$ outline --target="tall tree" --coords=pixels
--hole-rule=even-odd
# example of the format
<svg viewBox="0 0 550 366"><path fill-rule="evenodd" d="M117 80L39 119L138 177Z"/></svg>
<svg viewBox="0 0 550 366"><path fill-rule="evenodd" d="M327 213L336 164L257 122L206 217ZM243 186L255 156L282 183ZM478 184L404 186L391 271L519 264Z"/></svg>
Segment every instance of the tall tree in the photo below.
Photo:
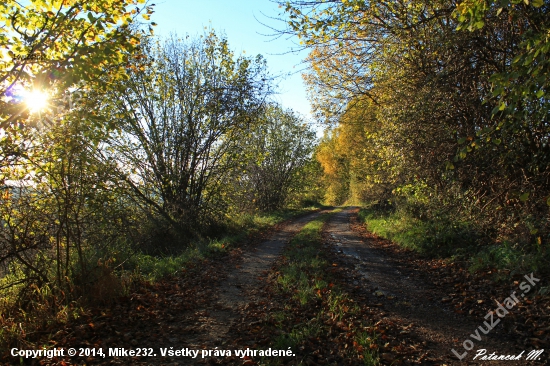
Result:
<svg viewBox="0 0 550 366"><path fill-rule="evenodd" d="M0 187L1 191L0 260L4 276L3 288L19 289L21 298L33 288L47 286L67 302L71 300L69 293L76 278L91 280L90 275L97 263L87 266L91 257L98 256L104 246L120 239L118 224L125 216L113 194L116 189L113 179L114 163L101 159L99 152L110 121L94 119L98 104L90 98L81 98L83 103L64 103L63 96L78 89L101 94L126 76L124 64L135 50L143 35L132 27L138 16L148 18L152 11L150 6L137 7L144 1L42 1L20 2L9 0L0 2L0 53ZM30 113L36 100L24 98L29 92L42 93L43 102L47 102L42 113ZM54 124L37 130L33 122L45 119L45 113ZM98 240L94 240L100 232L109 233Z"/></svg>
<svg viewBox="0 0 550 366"><path fill-rule="evenodd" d="M124 166L135 170L135 175L128 175L127 182L141 200L176 227L188 232L196 231L205 221L213 219L220 202L219 194L231 170L239 165L241 148L239 144L240 138L256 120L269 89L264 60L259 56L254 59L242 56L235 57L225 38L220 38L212 31L199 38L182 40L174 37L157 47L150 43L145 48L145 57L134 60L130 79L117 93L110 95L114 102L111 109L122 121L121 133L113 142L117 147L118 158Z"/></svg>
<svg viewBox="0 0 550 366"><path fill-rule="evenodd" d="M270 211L282 208L293 191L306 189L299 183L305 179L299 174L305 174L303 170L310 160L315 141L315 134L300 117L290 110L284 110L281 106L270 104L265 110L260 117L256 126L245 138L244 144L247 155L251 158L251 162L244 166L245 172L241 178L240 185L244 185L251 196L247 198L253 202L256 208L263 211Z"/></svg>
<svg viewBox="0 0 550 366"><path fill-rule="evenodd" d="M526 238L549 229L545 219L535 220L531 217L547 217L550 188L548 184L548 101L546 97L548 85L548 12L550 7L547 1L454 1L450 0L388 1L345 0L341 1L288 1L285 8L289 16L287 32L300 36L304 46L311 49L309 60L311 67L306 76L319 116L327 121L341 123L342 116L367 97L376 105L380 144L389 147L404 163L388 165L400 171L399 184L418 184L434 189L430 196L438 208L433 216L459 212L492 236L497 231L504 235L519 235Z"/></svg>

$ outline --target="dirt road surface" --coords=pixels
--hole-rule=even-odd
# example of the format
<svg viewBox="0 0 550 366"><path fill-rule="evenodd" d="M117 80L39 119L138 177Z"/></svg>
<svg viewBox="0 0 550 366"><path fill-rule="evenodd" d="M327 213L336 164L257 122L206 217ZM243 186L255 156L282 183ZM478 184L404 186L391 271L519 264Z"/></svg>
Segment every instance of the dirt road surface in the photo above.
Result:
<svg viewBox="0 0 550 366"><path fill-rule="evenodd" d="M277 227L255 244L232 250L229 254L199 261L171 277L156 284L143 287L110 305L95 308L87 317L82 317L60 329L52 331L48 342L56 347L82 349L120 350L120 354L112 354L105 357L74 357L61 359L49 364L191 365L196 364L221 364L242 365L245 360L239 357L202 357L202 350L254 349L271 346L272 338L263 327L269 327L270 310L287 306L274 293L269 279L276 275L276 263L284 247L303 226L321 214L316 212L289 221ZM446 300L454 290L453 285L436 286L429 268L418 268L402 257L398 250L385 250L379 238L368 233L356 220L357 209L347 208L332 215L324 228L324 255L339 264L332 268L338 270L341 286L365 312L365 321L399 330L390 335L392 344L400 343L407 352L398 355L390 349L380 349L380 362L384 365L462 365L477 364L488 365L545 364L548 355L544 352L539 361L525 361L525 356L533 349L525 346L498 325L486 333L479 330L487 328L483 314L459 314ZM517 355L524 352L522 361L473 361L474 356L482 349L501 355ZM315 362L305 354L293 359L286 359L286 363L294 365L306 360L312 364L332 364L327 358L317 357ZM132 349L147 350L147 357L128 357L123 351ZM170 355L169 350L193 350L199 354ZM524 341L532 340L527 336L523 336ZM291 332L291 328L277 331Z"/></svg>
<svg viewBox="0 0 550 366"><path fill-rule="evenodd" d="M479 326L486 330L485 320L481 317L470 317L454 312L452 308L440 301L448 297L453 288L440 288L422 280L415 270L392 258L387 251L380 250L376 245L376 239L362 234L361 229L351 227L352 219L357 209L348 208L332 216L325 229L328 239L334 246L335 250L363 279L361 286L370 296L371 304L379 303L386 313L386 321L404 325L414 324L403 337L411 337L422 343L431 355L432 362L436 364L458 365L472 364L508 365L519 364L524 365L531 362L524 360L529 351L516 343L506 334L502 333L502 326L497 325L486 334L479 330ZM517 355L524 351L522 361L472 361L480 349L486 349L488 355L494 352L499 355ZM467 348L473 347L468 351L464 350L463 343L466 339ZM460 362L458 357L454 354L453 349L463 358ZM543 354L540 360L545 360L547 356Z"/></svg>

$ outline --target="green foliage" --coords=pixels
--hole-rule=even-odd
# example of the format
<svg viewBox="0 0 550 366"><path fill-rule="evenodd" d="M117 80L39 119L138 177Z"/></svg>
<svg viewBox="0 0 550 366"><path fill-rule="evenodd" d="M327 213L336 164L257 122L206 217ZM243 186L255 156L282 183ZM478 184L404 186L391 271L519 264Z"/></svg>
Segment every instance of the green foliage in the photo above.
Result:
<svg viewBox="0 0 550 366"><path fill-rule="evenodd" d="M549 86L550 72L550 64L549 60L550 42L548 35L550 28L548 17L549 4L544 1L512 0L514 1L490 1L482 2L464 1L459 4L455 12L459 22L458 29L466 28L471 31L484 28L488 18L507 19L509 23L518 25L518 31L509 31L514 37L514 51L506 61L506 67L502 67L490 76L491 92L486 96L486 101L494 106L492 113L495 124L477 132L474 143L478 145L499 144L503 141L516 150L529 149L529 153L538 155L537 161L527 161L528 180L532 174L540 174L540 158L546 159L548 154L546 146L546 124L550 110L547 95ZM500 163L507 166L511 157L507 152ZM534 199L541 200L545 199L539 196Z"/></svg>
<svg viewBox="0 0 550 366"><path fill-rule="evenodd" d="M317 318L314 318L299 326L293 329L288 333L284 333L275 338L273 342L273 348L280 349L287 349L289 348L294 349L304 341L310 338L315 338L322 334L323 329L320 324L322 320ZM272 364L268 361L274 361L266 359L266 364ZM283 312L281 316L286 316Z"/></svg>
<svg viewBox="0 0 550 366"><path fill-rule="evenodd" d="M290 245L285 249L284 256L291 258L290 262L285 266L278 278L278 283L281 284L283 290L290 292L291 288L298 287L298 294L296 294L301 300L305 300L302 305L308 302L307 296L299 294L300 288L309 293L307 289L309 286L309 279L322 271L323 266L327 266L327 262L322 260L316 255L319 249L317 246L312 244L321 239L321 229L329 214L325 215L309 223L291 240Z"/></svg>
<svg viewBox="0 0 550 366"><path fill-rule="evenodd" d="M314 173L311 164L311 155L315 142L315 132L304 122L302 118L290 110L285 110L276 104L270 104L263 110L255 124L241 140L241 146L245 153L242 166L243 172L235 177L233 185L236 196L232 199L241 203L242 209L250 208L250 202L253 208L267 212L280 209L292 201L297 201L308 196L314 197L315 193L306 192L314 183L310 180Z"/></svg>
<svg viewBox="0 0 550 366"><path fill-rule="evenodd" d="M221 243L212 243L207 246L203 247L199 250L198 248L188 248L183 253L178 255L155 256L139 253L133 254L129 257L130 261L124 266L129 270L133 272L139 278L148 281L155 282L169 275L176 275L189 264L201 260L205 254L221 250Z"/></svg>
<svg viewBox="0 0 550 366"><path fill-rule="evenodd" d="M10 0L0 2L0 20L4 25L0 29L0 127L4 128L28 115L28 107L23 103L13 103L20 89L48 90L51 97L60 95L71 86L94 82L110 68L113 81L124 79L125 73L122 65L140 42L141 33L132 32L132 25L140 14L148 17L153 11L151 6L138 7L144 0L104 1L32 1L25 4ZM104 89L108 85L97 84Z"/></svg>
<svg viewBox="0 0 550 366"><path fill-rule="evenodd" d="M324 280L322 285L317 281L311 279L320 278L324 268L328 266L326 260L322 259L317 256L321 239L321 229L328 215L310 222L294 237L290 244L286 249L284 255L292 259L288 265L283 267L281 274L278 278L278 282L284 291L291 292L295 292L294 296L303 305L305 305L314 298L319 287L325 288L329 285Z"/></svg>
<svg viewBox="0 0 550 366"><path fill-rule="evenodd" d="M358 1L289 1L285 9L289 17L287 31L298 35L310 52L308 59L311 67L306 76L311 99L319 119L333 125L333 132L318 146L317 157L323 166L328 198L331 202L373 203L398 208L404 216L419 221L426 239L421 242L408 238L402 238L408 245L432 252L452 253L452 246L475 245L507 241L519 243L526 253L536 253L539 242L546 244L549 238L550 152L548 142L548 21L549 4L545 1L467 1L427 0L418 2ZM393 230L406 236L413 223L401 223Z"/></svg>
<svg viewBox="0 0 550 366"><path fill-rule="evenodd" d="M188 266L209 257L227 253L227 251L239 246L248 237L266 230L283 221L310 211L310 209L302 210L284 210L267 213L248 214L244 213L227 224L231 228L229 235L211 239L207 238L197 239L189 246L172 253L165 252L154 255L137 250L129 243L119 242L100 249L96 248L90 258L90 263L106 263L118 272L118 277L129 277L135 282L147 281L154 282L171 275L175 275ZM143 234L147 235L147 229Z"/></svg>
<svg viewBox="0 0 550 366"><path fill-rule="evenodd" d="M99 249L123 238L133 226L133 206L121 196L112 161L102 159L100 141L104 138L107 124L98 123L91 111L96 105L77 102L75 98L62 107L67 100L59 100L79 88L83 90L106 90L112 81L121 80L125 74L122 64L138 45L143 35L130 29L140 12L152 13L152 7L137 9L138 1L107 1L33 1L23 5L13 1L1 2L0 15L5 25L0 30L0 44L3 50L0 65L0 184L2 191L0 210L0 254L2 269L3 290L13 291L17 300L7 314L19 307L25 312L33 309L32 290L41 291L48 289L47 307L64 307L85 292L89 283L85 280L98 270L99 264L93 262L90 247ZM31 90L45 92L49 99L44 107L51 119L41 119L42 111L30 112L32 102L21 97ZM55 114L48 110L56 107ZM81 287L74 292L74 285Z"/></svg>

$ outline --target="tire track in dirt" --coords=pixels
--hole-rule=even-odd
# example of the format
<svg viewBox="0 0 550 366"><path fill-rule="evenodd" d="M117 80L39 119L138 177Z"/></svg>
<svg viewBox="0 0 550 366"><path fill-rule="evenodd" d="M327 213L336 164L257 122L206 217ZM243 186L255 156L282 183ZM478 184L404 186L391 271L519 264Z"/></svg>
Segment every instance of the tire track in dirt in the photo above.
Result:
<svg viewBox="0 0 550 366"><path fill-rule="evenodd" d="M415 277L413 271L402 264L394 261L385 253L374 247L370 241L375 239L364 238L360 233L353 230L350 225L350 218L357 210L353 208L348 208L331 217L325 228L327 236L339 255L364 278L364 291L370 293L369 300L382 305L387 314L387 320L403 325L414 324L407 336L414 337L416 341L425 345L430 354L430 364L445 364L449 365L470 364L509 365L533 363L524 359L520 362L512 361L472 361L478 349L487 349L487 355L495 351L497 355L518 355L523 349L517 345L499 336L498 325L486 335L480 332L481 340L473 342L473 348L460 362L450 349L455 349L460 355L465 351L461 343L467 339L472 340L471 336L486 319L473 319L456 313L435 299L441 299L447 294ZM523 354L524 358L529 350Z"/></svg>
<svg viewBox="0 0 550 366"><path fill-rule="evenodd" d="M241 319L249 303L258 301L261 276L270 269L275 260L280 254L283 248L302 227L326 211L320 211L295 219L276 230L269 239L260 243L254 250L243 254L241 263L225 273L225 278L213 292L212 303L203 309L194 309L195 313L202 314L200 330L191 335L175 341L184 347L195 349L213 349L217 346L221 349L232 340L229 332L231 327ZM178 362L178 364L195 364L201 362L208 362L208 360L165 359L163 363ZM243 344L241 347L245 348L250 345ZM230 350L234 347L225 347Z"/></svg>

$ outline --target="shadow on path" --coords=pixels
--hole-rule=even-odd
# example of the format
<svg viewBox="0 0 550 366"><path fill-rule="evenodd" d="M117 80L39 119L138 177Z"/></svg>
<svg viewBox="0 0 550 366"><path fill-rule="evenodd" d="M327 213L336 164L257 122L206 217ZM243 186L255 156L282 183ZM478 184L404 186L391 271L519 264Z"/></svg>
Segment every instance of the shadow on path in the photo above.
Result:
<svg viewBox="0 0 550 366"><path fill-rule="evenodd" d="M327 236L339 255L359 273L364 280L363 290L369 294L369 300L380 304L387 313L388 320L404 325L413 324L407 336L414 337L430 351L431 359L437 364L477 364L473 359L478 350L486 349L488 355L495 351L497 355L518 355L524 350L499 335L499 325L485 334L479 328L487 329L482 318L474 319L455 313L439 301L447 295L442 290L417 278L413 270L394 260L383 251L372 246L374 239L364 237L358 232L351 228L350 219L358 210L353 208L348 208L330 218L325 228ZM478 364L509 365L533 363L524 359L531 350L525 350L522 361L482 361ZM454 349L460 355L464 354L463 342L467 340L466 346L471 348L460 362L451 350ZM447 289L452 292L453 288Z"/></svg>

